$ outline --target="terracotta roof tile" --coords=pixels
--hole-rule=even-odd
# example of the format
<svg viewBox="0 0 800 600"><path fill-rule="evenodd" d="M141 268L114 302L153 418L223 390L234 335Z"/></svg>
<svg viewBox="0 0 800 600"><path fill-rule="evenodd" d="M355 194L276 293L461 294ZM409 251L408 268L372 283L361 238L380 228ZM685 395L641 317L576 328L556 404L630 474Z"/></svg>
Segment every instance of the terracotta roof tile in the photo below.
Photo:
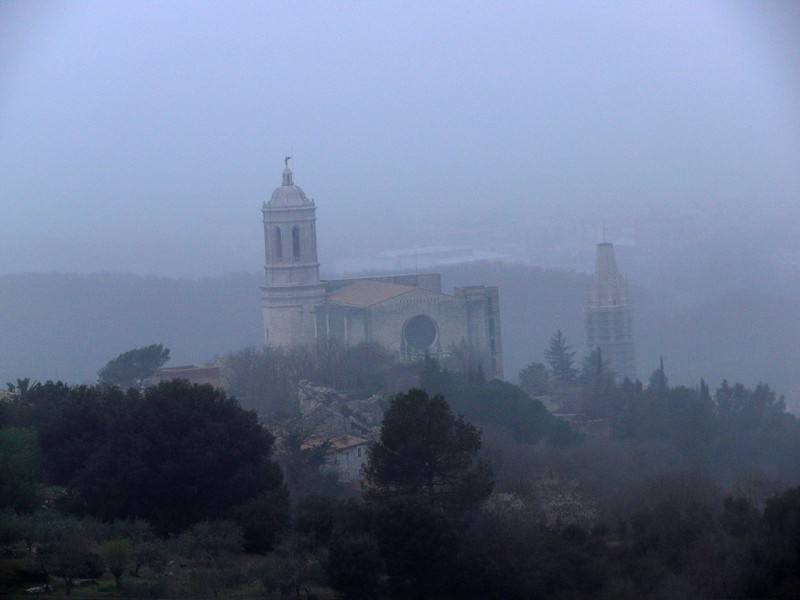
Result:
<svg viewBox="0 0 800 600"><path fill-rule="evenodd" d="M416 289L414 286L402 285L371 280L361 280L335 291L327 297L331 301L340 304L359 307L365 307L372 306Z"/></svg>

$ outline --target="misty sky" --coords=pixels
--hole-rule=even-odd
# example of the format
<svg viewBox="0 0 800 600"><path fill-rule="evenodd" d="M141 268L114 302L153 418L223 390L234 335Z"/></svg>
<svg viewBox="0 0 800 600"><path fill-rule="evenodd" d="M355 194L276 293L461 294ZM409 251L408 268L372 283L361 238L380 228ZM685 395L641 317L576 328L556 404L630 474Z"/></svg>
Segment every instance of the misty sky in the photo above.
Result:
<svg viewBox="0 0 800 600"><path fill-rule="evenodd" d="M800 218L800 9L796 3L688 2L425 2L383 3L349 2L4 2L0 6L0 272L117 270L191 277L227 271L255 271L264 266L260 206L279 182L285 154L294 155L295 180L316 200L322 268L335 257L390 249L462 239L479 246L494 233L573 219L614 226L615 219L661 211L689 212L707 223L733 215L745 221Z"/></svg>

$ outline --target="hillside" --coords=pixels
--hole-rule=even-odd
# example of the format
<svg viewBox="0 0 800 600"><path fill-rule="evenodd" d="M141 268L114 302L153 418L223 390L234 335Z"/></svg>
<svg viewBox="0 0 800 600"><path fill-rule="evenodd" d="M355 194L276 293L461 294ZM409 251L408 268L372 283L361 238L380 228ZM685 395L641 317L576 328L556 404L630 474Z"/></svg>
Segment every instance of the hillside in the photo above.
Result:
<svg viewBox="0 0 800 600"><path fill-rule="evenodd" d="M261 342L260 304L257 275L235 274L195 281L110 273L85 274L19 274L0 277L0 379L4 382L18 377L57 378L72 382L92 381L106 361L129 349L152 343L162 343L172 350L171 365L203 362L217 355Z"/></svg>
<svg viewBox="0 0 800 600"><path fill-rule="evenodd" d="M205 362L218 355L261 343L260 273L241 273L197 280L176 279L115 273L75 274L9 274L0 278L0 382L10 381L18 377L57 378L72 382L92 381L105 362L127 349L160 342L172 350L171 365ZM789 293L725 293L716 298L671 310L657 294L635 287L635 321L639 375L645 380L663 355L671 383L695 385L702 376L714 387L722 378L737 378L750 385L766 380L795 406L800 396L800 377L794 363L800 352L800 299ZM560 328L579 354L583 354L583 307L588 275L516 265L476 264L442 268L444 290L448 292L455 286L482 283L500 286L506 379L515 380L519 370L532 361L542 361L549 336Z"/></svg>

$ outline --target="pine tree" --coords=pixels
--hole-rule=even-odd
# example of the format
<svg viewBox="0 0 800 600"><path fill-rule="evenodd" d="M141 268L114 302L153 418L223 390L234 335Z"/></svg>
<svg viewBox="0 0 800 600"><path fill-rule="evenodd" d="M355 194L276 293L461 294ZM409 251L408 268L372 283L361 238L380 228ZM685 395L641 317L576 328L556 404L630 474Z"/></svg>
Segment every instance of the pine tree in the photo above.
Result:
<svg viewBox="0 0 800 600"><path fill-rule="evenodd" d="M561 330L559 330L550 338L549 347L545 352L545 358L550 366L555 382L560 385L568 385L574 382L577 376L577 370L573 367L575 352L568 343Z"/></svg>

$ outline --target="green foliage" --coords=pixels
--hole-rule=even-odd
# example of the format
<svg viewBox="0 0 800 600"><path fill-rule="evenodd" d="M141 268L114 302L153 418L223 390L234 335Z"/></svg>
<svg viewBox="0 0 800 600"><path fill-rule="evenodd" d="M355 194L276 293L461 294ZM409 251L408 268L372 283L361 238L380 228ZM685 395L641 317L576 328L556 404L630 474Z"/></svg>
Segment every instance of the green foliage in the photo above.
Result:
<svg viewBox="0 0 800 600"><path fill-rule="evenodd" d="M307 348L286 349L269 347L260 348L250 347L224 357L224 362L227 368L227 390L239 400L245 408L256 411L264 418L284 418L297 416L298 412L296 400L296 383L301 379L312 379L314 371L314 356Z"/></svg>
<svg viewBox="0 0 800 600"><path fill-rule="evenodd" d="M461 417L455 417L442 396L429 397L424 390L413 389L395 397L384 416L380 438L369 450L365 476L370 486L366 496L374 518L375 532L387 570L392 596L398 598L432 598L444 593L454 565L453 560L458 547L458 527L489 495L493 485L488 465L479 459L480 432Z"/></svg>
<svg viewBox="0 0 800 600"><path fill-rule="evenodd" d="M122 591L122 596L126 598L147 598L155 600L168 597L169 588L167 578L163 576L157 576L146 579L130 579L126 581L125 586Z"/></svg>
<svg viewBox="0 0 800 600"><path fill-rule="evenodd" d="M203 521L195 524L180 535L176 542L176 548L186 556L190 557L205 565L221 564L230 560L244 550L244 536L240 527L232 521L220 520L218 521Z"/></svg>
<svg viewBox="0 0 800 600"><path fill-rule="evenodd" d="M37 559L42 567L46 572L62 579L65 585L65 594L70 597L74 580L78 578L98 578L103 572L99 567L97 555L92 551L92 539L80 531L76 531L58 541L38 547Z"/></svg>
<svg viewBox="0 0 800 600"><path fill-rule="evenodd" d="M449 395L453 386L453 374L447 368L443 368L441 364L435 359L426 354L423 360L422 368L419 379L420 388L424 389L429 395Z"/></svg>
<svg viewBox="0 0 800 600"><path fill-rule="evenodd" d="M71 388L63 384L48 382L29 395L28 421L39 430L44 462L44 478L46 483L63 486L69 485L88 461L90 457L106 440L108 422L113 412L122 405L124 396L119 388L102 389L96 386L79 386Z"/></svg>
<svg viewBox="0 0 800 600"><path fill-rule="evenodd" d="M577 441L578 437L567 424L551 415L540 401L531 398L519 387L504 381L495 380L482 384L474 383L462 374L457 374L441 368L435 360L429 358L424 367L420 380L420 386L431 394L433 389L445 396L453 411L471 422L486 426L496 426L507 428L517 441L530 444L544 442L555 445L571 444Z"/></svg>
<svg viewBox="0 0 800 600"><path fill-rule="evenodd" d="M38 440L38 432L34 429L15 427L0 428L0 509L8 507L18 511L25 511L33 509L36 505L38 498L39 483L41 479L42 458Z"/></svg>
<svg viewBox="0 0 800 600"><path fill-rule="evenodd" d="M23 401L26 399L28 392L42 384L36 381L31 382L31 378L27 377L25 378L17 378L15 383L7 382L6 385L8 391L17 395L19 399Z"/></svg>
<svg viewBox="0 0 800 600"><path fill-rule="evenodd" d="M134 540L131 555L132 568L130 574L135 577L139 577L142 567L146 567L156 573L161 573L167 562L167 556L165 546L162 540L148 537L146 538Z"/></svg>
<svg viewBox="0 0 800 600"><path fill-rule="evenodd" d="M765 571L756 583L763 595L778 598L791 598L800 587L800 486L789 490L768 500L764 512L764 520L766 527L766 542L762 550L766 557Z"/></svg>
<svg viewBox="0 0 800 600"><path fill-rule="evenodd" d="M331 587L338 592L343 600L377 600L385 596L387 591L381 576L385 568L376 539L366 533L356 534L342 533L331 540L329 556L326 572Z"/></svg>
<svg viewBox="0 0 800 600"><path fill-rule="evenodd" d="M564 445L578 441L578 435L564 422L551 415L540 401L531 398L519 387L504 381L494 380L482 386L477 386L462 379L458 379L447 397L454 411L470 421L484 425L494 425L508 428L516 440L529 444L543 442L555 445Z"/></svg>
<svg viewBox="0 0 800 600"><path fill-rule="evenodd" d="M192 561L192 577L187 591L194 597L204 595L210 590L214 598L218 598L223 589L234 586L241 582L243 573L237 557L244 550L244 535L240 527L231 521L220 520L198 522L179 536L173 545L176 550Z"/></svg>
<svg viewBox="0 0 800 600"><path fill-rule="evenodd" d="M605 387L603 400L606 414L611 420L613 437L624 440L662 440L678 450L694 467L707 470L718 480L729 485L746 473L772 473L792 480L800 470L800 421L785 411L783 401L764 383L751 390L741 384L730 385L724 381L711 400L707 388L668 387L661 367L654 372L654 380L647 389L628 383Z"/></svg>
<svg viewBox="0 0 800 600"><path fill-rule="evenodd" d="M305 590L306 598L309 594L308 585L325 584L325 576L324 565L327 559L327 555L324 551L317 549L301 536L291 534L274 551L268 555L266 561L256 573L269 594L278 589L283 596L301 597L301 590Z"/></svg>
<svg viewBox="0 0 800 600"><path fill-rule="evenodd" d="M117 590L122 590L122 576L131 559L131 550L129 542L123 539L114 539L105 541L101 545L99 551L103 566L114 576Z"/></svg>
<svg viewBox="0 0 800 600"><path fill-rule="evenodd" d="M518 374L519 386L529 395L533 397L546 395L550 390L551 385L550 378L550 374L546 367L541 363L536 362L529 365Z"/></svg>
<svg viewBox="0 0 800 600"><path fill-rule="evenodd" d="M405 394L399 394L393 399L389 410L384 416L379 440L370 447L364 472L372 494L422 498L432 505L445 508L449 511L459 511L475 507L490 493L492 486L491 475L487 465L477 457L480 446L480 432L461 417L455 417L442 396L429 397L425 391L414 388Z"/></svg>
<svg viewBox="0 0 800 600"><path fill-rule="evenodd" d="M292 498L297 499L307 495L323 492L333 493L337 486L336 475L322 469L330 445L325 443L306 445L307 437L301 422L297 420L288 424L281 454L276 458L279 462L283 471L286 483Z"/></svg>
<svg viewBox="0 0 800 600"><path fill-rule="evenodd" d="M605 547L599 540L592 539L579 529L557 534L541 525L530 514L505 508L499 509L485 507L466 531L455 575L455 593L452 597L480 600L487 598L524 600L530 598L595 598L600 596L606 578Z"/></svg>
<svg viewBox="0 0 800 600"><path fill-rule="evenodd" d="M703 381L697 389L668 385L665 375L649 387L604 376L600 361L587 362L581 388L571 387L586 416L609 419L612 439L580 438L516 386L451 373L430 359L423 366L423 382L445 393L448 401L417 390L395 397L387 407L383 430L371 457L371 487L363 503L312 493L323 488L296 486L291 524L287 494L276 466L267 457L273 441L250 414L213 389L172 382L145 392L98 386L71 387L47 382L4 405L0 456L11 456L37 487L43 478L69 486L59 495L44 487L40 498L53 506L101 516L105 523L65 516L56 510L0 513L0 540L15 559L62 578L68 588L73 578L99 574L98 548L108 567L128 563L131 573L121 593L130 596L232 597L243 581L241 550L269 551L260 579L284 595L309 596L327 582L343 598L521 598L654 598L677 597L793 598L800 583L800 488L783 491L785 484L797 485L800 471L800 424L770 387L723 383L713 395ZM177 553L185 556L191 578L152 578ZM144 521L111 521L147 514L161 535L191 527L176 543L163 544ZM32 574L0 558L0 581L27 581ZM493 484L478 456L481 446L496 468L498 494L485 499ZM320 456L296 453L295 473L317 469ZM286 444L302 451L300 430ZM481 423L483 436L468 422ZM118 543L128 551L111 552Z"/></svg>
<svg viewBox="0 0 800 600"><path fill-rule="evenodd" d="M600 348L596 346L588 355L584 357L578 381L584 385L590 385L601 381L613 379L614 375L608 367L605 361Z"/></svg>
<svg viewBox="0 0 800 600"><path fill-rule="evenodd" d="M457 518L445 507L434 504L422 496L395 494L388 496L374 497L372 502L375 526L375 532L387 570L389 587L393 598L433 598L444 597L456 568L455 558L459 548L459 530L462 526L462 518Z"/></svg>
<svg viewBox="0 0 800 600"><path fill-rule="evenodd" d="M488 363L488 357L483 353L467 342L462 338L459 344L452 343L448 349L448 355L443 359L444 367L462 374L471 382L480 385L486 383L486 378L484 368Z"/></svg>
<svg viewBox="0 0 800 600"><path fill-rule="evenodd" d="M554 381L561 386L566 386L575 382L577 375L577 371L574 366L574 360L575 352L568 343L560 329L549 339L549 347L545 351L545 358L550 366Z"/></svg>
<svg viewBox="0 0 800 600"><path fill-rule="evenodd" d="M266 552L273 548L279 535L286 530L289 520L289 494L283 485L264 491L233 508L228 515L242 528L245 542L245 549L250 552ZM268 472L264 478L265 482L278 482L281 478L280 471L276 465L270 465Z"/></svg>
<svg viewBox="0 0 800 600"><path fill-rule="evenodd" d="M338 389L355 390L365 395L375 393L385 388L387 371L394 365L395 361L391 353L377 343L363 343L350 347L337 339L318 342L316 349L316 361L313 381Z"/></svg>
<svg viewBox="0 0 800 600"><path fill-rule="evenodd" d="M254 413L243 411L234 400L210 386L193 386L183 381L169 381L147 389L144 394L133 392L118 400L101 424L102 434L71 483L83 510L105 519L141 518L152 524L158 533L176 532L204 519L217 519L228 515L236 507L252 501L261 494L281 489L281 473L268 458L274 438L259 425ZM70 434L65 432L64 444L70 444Z"/></svg>
<svg viewBox="0 0 800 600"><path fill-rule="evenodd" d="M334 528L343 518L346 508L343 502L333 497L313 494L300 498L297 502L294 513L294 531L303 535L317 545L327 545L331 537Z"/></svg>
<svg viewBox="0 0 800 600"><path fill-rule="evenodd" d="M271 419L295 418L298 414L297 401L297 383L304 379L323 385L367 395L380 391L385 385L387 373L395 362L391 354L377 344L365 343L350 347L335 339L318 343L314 350L304 347L282 348L266 347L259 349L251 347L229 355L224 359L228 370L227 389L242 402L243 406L257 411L261 416Z"/></svg>
<svg viewBox="0 0 800 600"><path fill-rule="evenodd" d="M664 370L663 357L660 361L659 368L652 373L649 378L649 388L656 393L665 392L668 388L668 381Z"/></svg>
<svg viewBox="0 0 800 600"><path fill-rule="evenodd" d="M170 351L159 343L139 348L122 353L117 357L109 361L98 373L99 383L107 385L115 385L123 388L140 387L146 379L150 377L169 360Z"/></svg>

